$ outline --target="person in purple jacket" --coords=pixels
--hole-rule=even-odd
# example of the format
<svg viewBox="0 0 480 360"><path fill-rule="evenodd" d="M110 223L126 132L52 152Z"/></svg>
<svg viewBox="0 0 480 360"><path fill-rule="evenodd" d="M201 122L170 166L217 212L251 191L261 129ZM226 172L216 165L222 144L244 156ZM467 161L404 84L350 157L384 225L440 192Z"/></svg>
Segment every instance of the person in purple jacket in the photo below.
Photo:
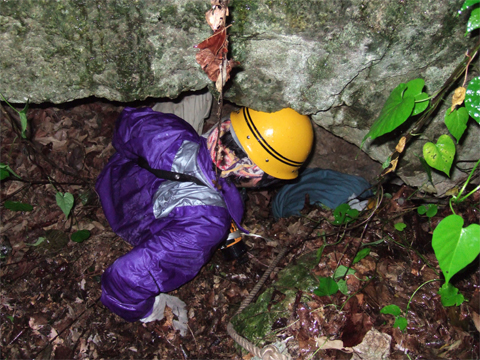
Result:
<svg viewBox="0 0 480 360"><path fill-rule="evenodd" d="M266 186L275 179L294 179L310 152L313 141L313 130L309 118L289 108L273 113L261 112L246 108L234 112L217 127L203 136L198 135L188 123L175 115L157 112L149 108L125 108L117 121L112 142L116 151L99 176L96 186L106 218L115 232L134 247L131 251L117 259L103 274L101 300L108 309L128 321L150 321L161 319L166 304L181 314L179 328L184 334L186 321L185 303L166 294L193 279L219 246L227 237L232 222L240 227L244 209L241 196L236 187Z"/></svg>

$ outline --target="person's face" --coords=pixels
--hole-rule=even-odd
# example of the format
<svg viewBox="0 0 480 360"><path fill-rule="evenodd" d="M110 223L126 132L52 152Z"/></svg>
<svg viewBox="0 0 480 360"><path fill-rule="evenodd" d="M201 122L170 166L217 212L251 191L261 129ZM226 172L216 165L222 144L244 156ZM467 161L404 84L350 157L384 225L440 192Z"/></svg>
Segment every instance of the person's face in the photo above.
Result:
<svg viewBox="0 0 480 360"><path fill-rule="evenodd" d="M243 178L241 179L235 180L235 184L237 187L244 188L253 188L258 187L258 185L261 180L262 179L257 178L251 179L247 178Z"/></svg>
<svg viewBox="0 0 480 360"><path fill-rule="evenodd" d="M280 184L282 181L281 179L275 178L265 173L262 174L264 175L260 178L256 177L257 178L250 178L246 177L240 178L234 178L235 185L238 187L251 188L263 188L271 186Z"/></svg>
<svg viewBox="0 0 480 360"><path fill-rule="evenodd" d="M222 171L221 176L230 178L237 187L251 188L256 187L266 187L279 182L279 180L263 172L247 155L236 141L230 131L230 121L225 121L221 126L220 137L217 144L216 141L218 132L215 128L208 138L208 143L210 154L215 165Z"/></svg>

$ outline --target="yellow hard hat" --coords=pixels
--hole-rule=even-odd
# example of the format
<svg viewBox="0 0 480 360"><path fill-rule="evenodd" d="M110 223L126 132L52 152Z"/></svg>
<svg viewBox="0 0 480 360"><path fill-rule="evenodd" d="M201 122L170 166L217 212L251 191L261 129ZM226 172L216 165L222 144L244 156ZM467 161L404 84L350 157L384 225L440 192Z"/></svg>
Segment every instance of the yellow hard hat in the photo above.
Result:
<svg viewBox="0 0 480 360"><path fill-rule="evenodd" d="M307 158L311 150L314 137L312 125L308 116L302 115L289 107L273 113L269 113L257 111L247 108L243 108L230 114L231 124L235 134L243 148L251 160L262 170L269 175L281 179L295 179L298 175L298 171Z"/></svg>

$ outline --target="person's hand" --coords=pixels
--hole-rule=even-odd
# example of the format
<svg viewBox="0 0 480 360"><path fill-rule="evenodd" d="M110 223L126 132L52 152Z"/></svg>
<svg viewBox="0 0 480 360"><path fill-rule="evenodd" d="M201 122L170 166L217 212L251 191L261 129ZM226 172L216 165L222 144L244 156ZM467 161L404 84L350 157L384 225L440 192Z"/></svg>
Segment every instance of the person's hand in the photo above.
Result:
<svg viewBox="0 0 480 360"><path fill-rule="evenodd" d="M183 301L176 297L168 295L164 293L160 293L155 299L155 301L152 312L149 316L139 320L142 322L146 323L158 320L162 320L164 316L165 306L167 306L172 309L173 314L177 316L178 320L173 320L173 325L174 329L180 331L181 337L186 335L188 319L186 305Z"/></svg>

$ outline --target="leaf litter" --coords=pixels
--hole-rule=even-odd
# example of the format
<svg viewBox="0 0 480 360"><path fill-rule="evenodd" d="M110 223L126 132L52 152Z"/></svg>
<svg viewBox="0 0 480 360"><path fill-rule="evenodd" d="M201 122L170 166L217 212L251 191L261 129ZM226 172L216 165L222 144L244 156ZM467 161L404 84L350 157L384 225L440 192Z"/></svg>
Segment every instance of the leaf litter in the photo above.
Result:
<svg viewBox="0 0 480 360"><path fill-rule="evenodd" d="M349 224L348 229L330 224L334 219L332 211L306 203L301 215L275 221L271 215L270 205L276 189L249 192L243 226L256 236L245 236L244 240L249 249L245 261L226 262L219 250L195 279L172 293L187 303L188 317L188 332L184 338L172 327L176 317L168 306L164 320L151 323L129 323L107 310L100 302L100 276L115 259L129 251L131 247L110 230L94 190L95 179L114 151L110 141L115 121L122 109L120 105L92 99L68 105L50 106L31 106L28 113L31 141L16 137L11 124L19 120L11 108L1 112L1 162L9 165L21 180L12 176L0 182L1 210L0 324L2 358L83 359L111 358L134 359L252 359L252 355L242 351L227 334L226 327L241 302L249 293L282 247L289 246L291 250L261 290L269 296L265 312L269 314L268 333L255 340L260 345L267 340L283 342L294 359L429 358L479 359L480 272L477 260L451 280L468 301L457 307L443 307L437 292L444 281L431 281L442 277L431 246L431 233L440 219L450 214L448 207L438 198L439 213L430 219L414 210L427 200L410 188L390 186L391 198L385 198L366 227ZM311 287L319 277L333 277L342 265L343 290L328 296L317 296ZM460 209L467 225L479 222L478 193ZM404 332L394 327L395 316L379 313L382 308L394 304L403 311L408 323ZM55 200L56 191L74 194L74 208L67 219ZM8 200L32 204L33 211L12 211L4 208L3 203ZM298 282L277 279L294 265L300 270ZM71 240L71 234L79 230L90 230L91 236L80 244ZM371 248L365 257L353 264L358 249ZM275 317L276 305L290 300L281 316ZM299 288L300 279L309 277L310 288ZM396 222L408 225L401 232L395 226ZM302 263L303 258L310 258L308 267ZM142 102L133 106L154 105ZM44 240L33 246L42 236Z"/></svg>

